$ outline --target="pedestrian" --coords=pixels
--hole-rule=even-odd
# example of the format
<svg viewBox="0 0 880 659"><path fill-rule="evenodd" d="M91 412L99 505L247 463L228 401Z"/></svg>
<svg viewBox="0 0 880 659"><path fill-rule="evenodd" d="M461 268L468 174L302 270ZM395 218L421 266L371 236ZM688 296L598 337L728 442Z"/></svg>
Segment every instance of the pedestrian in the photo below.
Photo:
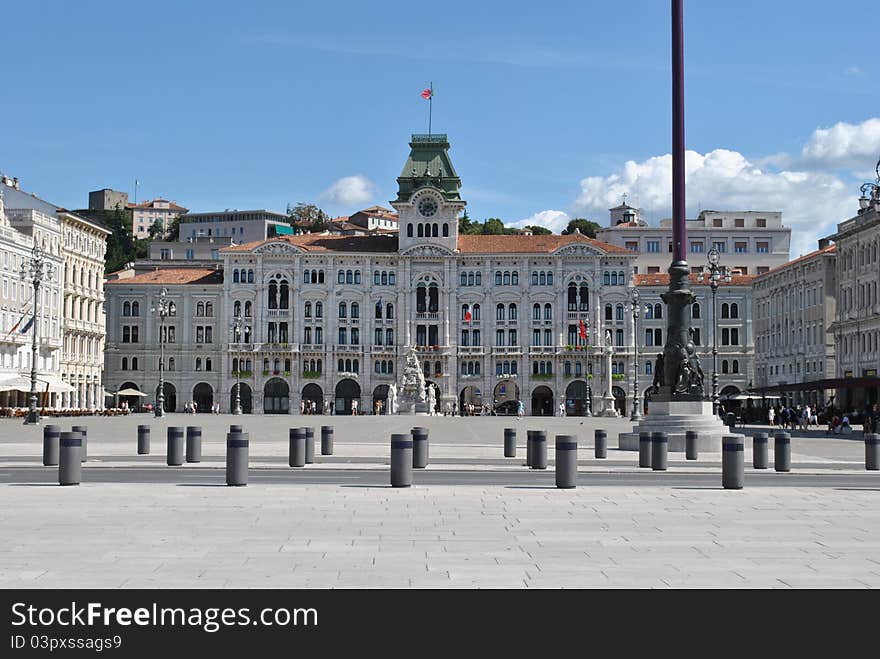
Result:
<svg viewBox="0 0 880 659"><path fill-rule="evenodd" d="M774 424L776 415L774 407L771 406L768 411L768 421L771 428L774 427L775 423Z"/></svg>
<svg viewBox="0 0 880 659"><path fill-rule="evenodd" d="M356 400L352 400L351 406L352 416L357 416L358 410L358 401Z"/></svg>
<svg viewBox="0 0 880 659"><path fill-rule="evenodd" d="M517 414L518 418L522 419L524 416L525 411L523 402L521 400L517 400Z"/></svg>
<svg viewBox="0 0 880 659"><path fill-rule="evenodd" d="M452 415L453 417L457 415L457 403L455 402L453 402L452 409Z"/></svg>

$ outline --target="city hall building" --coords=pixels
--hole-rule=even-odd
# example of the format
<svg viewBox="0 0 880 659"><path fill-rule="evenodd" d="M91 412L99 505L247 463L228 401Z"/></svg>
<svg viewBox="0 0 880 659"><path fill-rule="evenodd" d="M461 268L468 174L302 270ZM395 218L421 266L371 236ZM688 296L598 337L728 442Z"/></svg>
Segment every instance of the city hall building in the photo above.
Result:
<svg viewBox="0 0 880 659"><path fill-rule="evenodd" d="M399 383L409 350L415 349L427 383L435 388L436 412L485 406L511 412L520 399L529 415L557 414L561 402L569 415L585 414L591 396L593 413L611 405L628 413L632 388L634 331L628 300L637 253L580 235L458 235L458 218L466 206L460 195L461 181L452 164L446 135L412 135L410 155L398 180L398 197L391 203L399 215L399 235L287 235L221 248L219 260L136 263L132 276L114 278L106 284L108 325L104 375L108 391L136 388L155 400L163 349L166 410L180 410L191 400L203 412L219 402L222 412L233 409L237 383L245 413L295 413L304 408L349 415L355 402L359 413L384 412L389 385ZM164 289L171 304L163 324L151 310ZM613 399L604 399L610 383ZM241 333L232 331L239 318Z"/></svg>

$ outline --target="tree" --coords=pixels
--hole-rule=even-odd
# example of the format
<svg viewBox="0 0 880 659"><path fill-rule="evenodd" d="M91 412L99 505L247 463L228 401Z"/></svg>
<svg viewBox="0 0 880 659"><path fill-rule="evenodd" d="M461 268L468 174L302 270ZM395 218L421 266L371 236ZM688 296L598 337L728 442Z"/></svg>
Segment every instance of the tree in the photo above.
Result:
<svg viewBox="0 0 880 659"><path fill-rule="evenodd" d="M171 221L168 227L166 235L166 240L171 241L178 241L180 233L180 224L181 216L177 214Z"/></svg>
<svg viewBox="0 0 880 659"><path fill-rule="evenodd" d="M472 221L466 209L459 220L459 235L471 235L480 234L482 231L482 225L478 222Z"/></svg>
<svg viewBox="0 0 880 659"><path fill-rule="evenodd" d="M596 231L601 228L601 225L595 222L582 218L575 218L570 221L564 231L562 231L562 235L570 235L576 232L574 230L579 230L581 234L591 238L596 238Z"/></svg>
<svg viewBox="0 0 880 659"><path fill-rule="evenodd" d="M302 228L306 228L312 231L320 231L324 229L330 218L321 208L314 204L299 202L294 206L288 205L287 209L288 219L291 225Z"/></svg>
<svg viewBox="0 0 880 659"><path fill-rule="evenodd" d="M523 227L534 235L552 235L552 231L546 227L535 225Z"/></svg>
<svg viewBox="0 0 880 659"><path fill-rule="evenodd" d="M482 230L482 235L501 235L505 233L505 228L502 220L498 218L489 218L483 223Z"/></svg>

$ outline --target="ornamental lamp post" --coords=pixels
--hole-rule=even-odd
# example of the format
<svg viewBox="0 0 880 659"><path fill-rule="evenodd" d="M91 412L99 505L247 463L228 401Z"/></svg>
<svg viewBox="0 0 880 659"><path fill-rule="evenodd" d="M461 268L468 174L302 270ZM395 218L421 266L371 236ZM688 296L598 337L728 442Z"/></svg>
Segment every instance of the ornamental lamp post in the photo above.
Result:
<svg viewBox="0 0 880 659"><path fill-rule="evenodd" d="M642 418L640 407L639 384L638 385L639 371L638 346L638 320L640 316L640 308L641 302L639 290L635 287L630 290L630 301L632 309L634 336L634 369L633 392L633 411L630 420L634 422L639 422Z"/></svg>
<svg viewBox="0 0 880 659"><path fill-rule="evenodd" d="M698 274L698 283L703 284L707 279L712 293L712 313L713 346L712 353L713 359L712 388L712 398L713 414L717 416L719 404L718 388L717 349L717 289L722 281L729 284L733 278L727 266L720 265L720 252L714 247L708 252L708 265Z"/></svg>
<svg viewBox="0 0 880 659"><path fill-rule="evenodd" d="M164 334L165 330L165 319L169 314L170 303L167 299L167 288L163 287L160 292L158 299L151 309L152 313L157 315L160 323L159 336L160 353L159 370L159 382L158 386L156 407L154 411L154 417L161 418L165 417L164 402L164 345L167 338Z"/></svg>
<svg viewBox="0 0 880 659"><path fill-rule="evenodd" d="M54 264L48 261L39 246L35 244L30 258L22 261L20 269L20 275L22 280L31 282L34 290L32 324L32 361L31 365L29 409L24 424L39 424L40 416L37 410L37 380L39 311L37 307L39 300L39 291L41 283L45 280L50 281L54 275L55 269Z"/></svg>
<svg viewBox="0 0 880 659"><path fill-rule="evenodd" d="M240 392L240 379L242 367L241 350L241 343L242 335L250 329L245 323L241 316L235 316L232 327L233 336L236 347L236 352L238 364L236 371L235 401L232 415L242 415Z"/></svg>

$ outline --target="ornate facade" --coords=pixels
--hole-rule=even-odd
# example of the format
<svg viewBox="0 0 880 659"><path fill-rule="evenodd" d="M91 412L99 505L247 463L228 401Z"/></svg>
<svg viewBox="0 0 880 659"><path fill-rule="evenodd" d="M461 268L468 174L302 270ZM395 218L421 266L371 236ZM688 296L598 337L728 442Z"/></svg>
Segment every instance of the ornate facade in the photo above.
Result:
<svg viewBox="0 0 880 659"><path fill-rule="evenodd" d="M360 413L384 408L389 385L399 381L409 346L415 348L427 382L435 388L438 412L484 405L510 412L521 399L528 414L555 414L561 402L568 414L584 414L590 392L598 412L610 377L618 409L627 407L634 338L626 291L632 284L636 253L582 236L458 235L458 219L465 206L445 135L413 135L410 155L398 180L399 193L392 205L399 214L400 235L334 236L323 234L278 237L222 248L216 269L168 263L167 267L107 283L108 338L105 365L109 390L136 387L153 397L158 380L159 351L158 320L147 312L163 287L174 304L175 313L164 320L166 408L181 410L185 401L192 400L205 412L217 401L225 412L231 409L238 380L244 412L298 412L302 406L342 414L350 413L355 400ZM606 330L610 330L615 354L608 374L602 346ZM231 330L238 317L244 329L237 337Z"/></svg>

